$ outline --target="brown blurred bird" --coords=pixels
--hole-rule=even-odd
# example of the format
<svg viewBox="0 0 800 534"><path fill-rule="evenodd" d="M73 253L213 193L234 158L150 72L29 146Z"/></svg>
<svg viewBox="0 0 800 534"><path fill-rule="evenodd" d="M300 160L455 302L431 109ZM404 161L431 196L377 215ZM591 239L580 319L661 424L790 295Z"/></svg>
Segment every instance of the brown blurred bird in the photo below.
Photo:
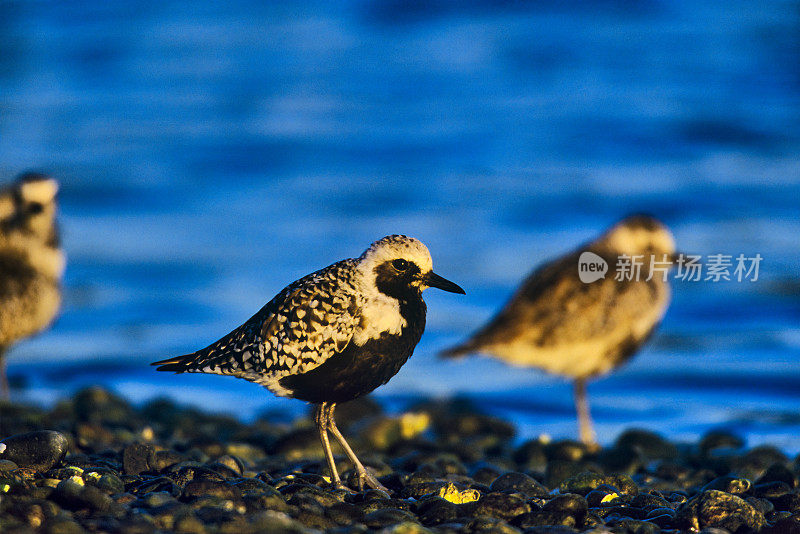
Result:
<svg viewBox="0 0 800 534"><path fill-rule="evenodd" d="M17 341L42 331L52 322L58 311L61 300L61 279L65 265L65 258L60 246L57 226L55 220L58 185L56 181L42 174L28 173L22 175L12 184L0 190L0 395L7 400L9 392L4 359L5 352Z"/></svg>
<svg viewBox="0 0 800 534"><path fill-rule="evenodd" d="M495 357L513 365L537 368L573 379L580 438L584 443L595 444L595 436L586 395L586 382L619 366L632 357L659 324L669 304L670 294L667 271L676 251L673 236L663 224L650 216L636 215L623 219L594 241L542 266L529 275L502 310L487 324L461 344L443 352L443 357L456 357L471 353L480 353ZM638 277L633 266L638 262L629 258L641 256ZM654 260L652 276L649 280L651 256ZM598 273L604 261L607 267L605 273Z"/></svg>

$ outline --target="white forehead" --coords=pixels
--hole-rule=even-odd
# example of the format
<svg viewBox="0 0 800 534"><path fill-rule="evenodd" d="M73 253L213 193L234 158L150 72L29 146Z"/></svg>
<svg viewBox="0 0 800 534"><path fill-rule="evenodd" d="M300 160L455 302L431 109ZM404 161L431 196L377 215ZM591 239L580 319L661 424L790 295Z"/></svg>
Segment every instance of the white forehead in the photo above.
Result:
<svg viewBox="0 0 800 534"><path fill-rule="evenodd" d="M666 226L654 220L651 225L646 227L628 224L624 221L614 226L604 237L605 241L614 249L630 254L644 251L650 249L666 253L675 253L675 243L673 235Z"/></svg>
<svg viewBox="0 0 800 534"><path fill-rule="evenodd" d="M27 201L32 202L38 202L44 204L51 202L58 192L58 183L53 179L38 179L25 182L20 185L21 196Z"/></svg>
<svg viewBox="0 0 800 534"><path fill-rule="evenodd" d="M371 265L378 265L382 263L396 259L404 259L415 264L420 268L421 272L426 273L432 269L432 258L426 246L420 240L402 235L391 235L383 238L373 243L362 255L359 259L363 263Z"/></svg>

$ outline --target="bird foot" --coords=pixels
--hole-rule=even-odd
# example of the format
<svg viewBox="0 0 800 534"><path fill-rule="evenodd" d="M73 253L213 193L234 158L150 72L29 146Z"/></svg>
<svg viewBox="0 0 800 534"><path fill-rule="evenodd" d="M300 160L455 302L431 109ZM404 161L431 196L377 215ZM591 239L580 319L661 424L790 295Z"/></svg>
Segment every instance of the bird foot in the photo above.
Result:
<svg viewBox="0 0 800 534"><path fill-rule="evenodd" d="M378 481L374 476L369 473L365 471L360 471L356 474L358 486L360 491L363 491L365 485L373 489L379 490L385 492L389 495L389 490Z"/></svg>
<svg viewBox="0 0 800 534"><path fill-rule="evenodd" d="M335 482L331 483L332 486L334 490L341 490L346 492L350 494L354 494L358 492L350 488L340 481L337 482Z"/></svg>

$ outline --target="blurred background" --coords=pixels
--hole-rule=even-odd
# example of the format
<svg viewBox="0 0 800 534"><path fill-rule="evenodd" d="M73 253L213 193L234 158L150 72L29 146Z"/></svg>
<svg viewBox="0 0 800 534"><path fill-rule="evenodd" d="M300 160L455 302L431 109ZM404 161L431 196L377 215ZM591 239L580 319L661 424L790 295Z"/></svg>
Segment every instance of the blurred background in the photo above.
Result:
<svg viewBox="0 0 800 534"><path fill-rule="evenodd" d="M203 347L242 323L289 282L337 260L359 255L370 242L390 232L414 235L430 246L438 273L464 286L467 297L428 291L428 329L413 358L375 397L393 410L420 398L467 395L495 414L514 419L523 437L576 435L570 383L558 378L480 358L444 363L434 355L487 320L533 267L588 240L626 213L645 211L671 226L681 250L697 254L762 255L757 282L675 282L673 304L653 341L628 366L588 388L601 442L609 442L624 428L639 425L681 440L721 425L744 433L752 444L768 441L791 451L800 451L800 16L800 2L611 0L270 2L17 1L1 0L0 14L0 174L6 182L25 169L43 169L62 181L60 216L68 258L63 313L52 329L8 354L14 399L47 404L88 384L102 384L138 402L160 395L248 418L268 409L295 414L305 410L302 402L276 398L256 385L228 377L156 374L147 363Z"/></svg>

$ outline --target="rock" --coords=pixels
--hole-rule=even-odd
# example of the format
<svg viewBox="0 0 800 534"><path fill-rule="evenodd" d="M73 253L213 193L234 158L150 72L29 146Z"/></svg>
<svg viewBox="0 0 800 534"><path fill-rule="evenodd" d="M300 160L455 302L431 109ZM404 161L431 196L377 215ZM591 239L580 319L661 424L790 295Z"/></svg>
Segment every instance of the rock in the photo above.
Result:
<svg viewBox="0 0 800 534"><path fill-rule="evenodd" d="M797 487L797 479L790 469L782 463L776 463L769 466L762 476L756 481L756 484L762 484L774 482L782 482L791 488Z"/></svg>
<svg viewBox="0 0 800 534"><path fill-rule="evenodd" d="M515 450L512 455L512 459L521 467L527 470L544 471L547 465L547 457L545 453L545 445L539 439L526 441Z"/></svg>
<svg viewBox="0 0 800 534"><path fill-rule="evenodd" d="M617 489L620 494L625 494L634 495L638 494L638 487L628 475L603 475L591 472L583 472L564 481L559 486L559 490L563 493L573 493L581 495L586 495L592 490L601 485L607 485Z"/></svg>
<svg viewBox="0 0 800 534"><path fill-rule="evenodd" d="M65 456L69 447L67 438L59 432L48 430L42 430L11 436L2 440L0 444L0 460L6 460L12 462L18 466L42 472L48 470L61 461Z"/></svg>
<svg viewBox="0 0 800 534"><path fill-rule="evenodd" d="M423 525L430 526L437 525L455 520L458 515L459 509L457 505L440 497L429 497L419 502L416 508L416 512Z"/></svg>
<svg viewBox="0 0 800 534"><path fill-rule="evenodd" d="M647 430L637 429L631 429L622 433L617 439L615 446L622 449L632 449L637 451L645 457L649 459L672 459L678 456L678 451L676 446L665 439L661 435Z"/></svg>
<svg viewBox="0 0 800 534"><path fill-rule="evenodd" d="M528 499L536 497L544 497L549 495L549 490L533 478L523 473L511 472L500 476L491 483L491 490L496 492L519 493L523 495Z"/></svg>
<svg viewBox="0 0 800 534"><path fill-rule="evenodd" d="M545 448L545 453L549 461L556 460L571 462L576 462L584 458L587 452L587 446L583 443L572 440L561 440L548 444Z"/></svg>
<svg viewBox="0 0 800 534"><path fill-rule="evenodd" d="M701 454L706 455L717 449L739 449L744 446L744 440L738 435L725 431L715 430L707 433L701 438L698 446Z"/></svg>
<svg viewBox="0 0 800 534"><path fill-rule="evenodd" d="M517 516L530 511L530 506L521 498L515 495L494 492L486 494L477 501L460 505L460 509L463 514L472 517L487 517L505 520L509 520Z"/></svg>
<svg viewBox="0 0 800 534"><path fill-rule="evenodd" d="M700 491L713 490L718 490L729 493L738 495L743 494L749 491L752 483L747 479L727 476L716 478L704 486Z"/></svg>
<svg viewBox="0 0 800 534"><path fill-rule="evenodd" d="M417 518L413 514L407 511L394 508L385 508L369 513L363 517L363 521L366 526L372 529L377 529L400 523L407 523L405 522L417 523Z"/></svg>
<svg viewBox="0 0 800 534"><path fill-rule="evenodd" d="M793 514L800 514L800 496L796 493L789 493L782 496L772 498L771 501L777 510L783 511L787 511Z"/></svg>
<svg viewBox="0 0 800 534"><path fill-rule="evenodd" d="M87 509L98 512L110 512L114 515L124 515L124 511L104 492L92 486L87 486L77 482L70 478L60 482L53 493L53 500L60 505L67 509L74 510Z"/></svg>
<svg viewBox="0 0 800 534"><path fill-rule="evenodd" d="M611 527L616 532L623 532L633 534L657 534L662 530L655 524L650 522L637 520L628 518L614 518L606 521L607 527Z"/></svg>
<svg viewBox="0 0 800 534"><path fill-rule="evenodd" d="M792 492L792 488L787 483L780 481L773 482L769 482L757 484L751 489L754 496L762 498L767 498L772 499L786 495Z"/></svg>
<svg viewBox="0 0 800 534"><path fill-rule="evenodd" d="M698 530L707 527L724 528L734 533L741 528L759 531L766 523L764 516L750 504L741 498L718 490L707 490L693 498L679 508L676 518L677 524L683 528Z"/></svg>
<svg viewBox="0 0 800 534"><path fill-rule="evenodd" d="M241 498L241 492L237 487L229 485L223 482L210 480L204 480L200 479L191 481L186 484L181 495L181 499L185 501L192 500L200 497L209 496L213 496L221 499L234 500Z"/></svg>
<svg viewBox="0 0 800 534"><path fill-rule="evenodd" d="M583 525L588 511L588 504L585 498L579 495L569 494L558 495L543 505L542 511L549 512L565 513L574 517L578 526Z"/></svg>
<svg viewBox="0 0 800 534"><path fill-rule="evenodd" d="M765 527L759 534L800 534L800 515L790 515L792 516L782 518L776 521L770 526Z"/></svg>
<svg viewBox="0 0 800 534"><path fill-rule="evenodd" d="M103 424L104 426L115 425L126 427L135 423L137 417L131 406L123 399L100 387L91 387L76 393L74 401L74 409L78 419L85 422Z"/></svg>
<svg viewBox="0 0 800 534"><path fill-rule="evenodd" d="M124 448L123 453L123 468L126 475L138 475L145 471L158 470L155 457L155 451L153 445L138 443L134 443Z"/></svg>

